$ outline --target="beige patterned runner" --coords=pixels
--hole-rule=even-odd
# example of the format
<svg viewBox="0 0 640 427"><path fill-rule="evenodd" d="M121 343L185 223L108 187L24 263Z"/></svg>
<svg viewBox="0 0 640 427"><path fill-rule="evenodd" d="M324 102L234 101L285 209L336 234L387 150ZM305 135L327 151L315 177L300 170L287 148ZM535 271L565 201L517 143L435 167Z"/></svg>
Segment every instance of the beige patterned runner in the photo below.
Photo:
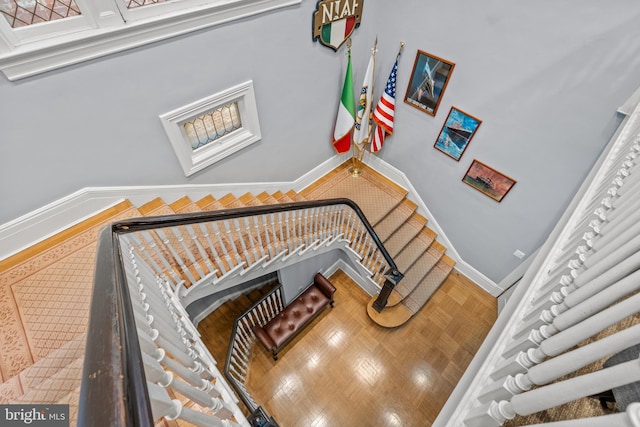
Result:
<svg viewBox="0 0 640 427"><path fill-rule="evenodd" d="M0 381L5 382L36 361L46 356L86 330L92 286L97 235L102 226L111 221L139 216L138 211L125 201L126 206L117 209L107 210L111 216L103 217L97 222L91 219L87 220L88 228L78 234L61 241L54 236L51 240L56 244L29 257L18 255L19 262L2 261L0 275L0 356Z"/></svg>

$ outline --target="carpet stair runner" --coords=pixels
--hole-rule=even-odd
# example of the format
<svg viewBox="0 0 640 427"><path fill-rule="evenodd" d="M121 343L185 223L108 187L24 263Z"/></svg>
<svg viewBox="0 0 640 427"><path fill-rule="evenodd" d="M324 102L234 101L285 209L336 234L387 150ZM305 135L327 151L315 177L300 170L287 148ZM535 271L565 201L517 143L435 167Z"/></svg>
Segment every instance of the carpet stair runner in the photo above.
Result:
<svg viewBox="0 0 640 427"><path fill-rule="evenodd" d="M363 176L355 178L348 173L347 162L299 193L292 190L283 192L235 195L229 194L218 199L210 195L195 201L186 196L167 204L159 197L136 208L127 200L96 215L5 260L0 260L0 318L4 319L0 333L0 403L68 403L70 407L70 425L76 425L80 383L93 279L97 236L100 229L110 222L144 216L161 216L181 213L329 198L350 198L360 206L405 276L390 298L390 306L380 313L371 310L372 299L368 308L371 318L382 326L395 327L409 320L424 305L453 268L453 262L444 254L445 248L435 241L435 233L426 227L426 219L416 213L417 205L406 198L408 192L365 166ZM227 271L242 261L233 257L221 258ZM158 425L171 426L181 424L162 420ZM259 256L255 252L242 254L255 260ZM222 240L229 244L227 235ZM282 242L271 242L272 246Z"/></svg>
<svg viewBox="0 0 640 427"><path fill-rule="evenodd" d="M406 275L390 296L388 306L379 313L372 307L377 295L371 299L367 307L367 311L372 320L381 326L391 328L400 326L408 321L424 306L453 269L455 262L443 253L447 249L435 240L436 234L426 226L427 220L416 212L417 205L406 198L409 192L365 165L359 164L362 174L354 178L349 172L350 162L346 162L300 193L307 199L346 197L355 201L362 209L400 270Z"/></svg>

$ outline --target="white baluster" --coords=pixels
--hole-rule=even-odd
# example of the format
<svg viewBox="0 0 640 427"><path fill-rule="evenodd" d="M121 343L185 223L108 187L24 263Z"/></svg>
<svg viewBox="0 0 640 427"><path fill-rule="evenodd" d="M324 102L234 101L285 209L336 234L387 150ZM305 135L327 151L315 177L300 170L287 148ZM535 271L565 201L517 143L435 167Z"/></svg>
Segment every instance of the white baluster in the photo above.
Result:
<svg viewBox="0 0 640 427"><path fill-rule="evenodd" d="M286 234L286 241L285 241L288 246L289 253L291 254L294 250L295 249L293 244L292 233L291 228L290 230L289 212L278 213L281 217L280 220L280 224L282 228L283 222L282 217L284 217L284 226Z"/></svg>
<svg viewBox="0 0 640 427"><path fill-rule="evenodd" d="M575 333L582 338L574 343L576 343L593 335L595 330L599 330L602 324L609 326L625 317L635 313L636 309L632 304L636 303L640 304L640 294L637 294L598 313L596 312L611 303L610 295L605 295L606 301L601 301L596 298L591 298L568 311L554 318L552 324L544 325L540 329L531 331L526 337L512 342L504 352L503 357L508 358L521 351L525 351L538 345L552 337L560 331L571 328L572 331L581 331ZM632 283L625 283L625 286L632 286ZM618 319L612 323L608 323L614 319Z"/></svg>
<svg viewBox="0 0 640 427"><path fill-rule="evenodd" d="M609 427L613 426L618 427L640 427L640 403L633 403L628 406L626 412L622 413L599 416L595 417L561 421L529 425L529 427Z"/></svg>
<svg viewBox="0 0 640 427"><path fill-rule="evenodd" d="M622 216L619 221L611 222L605 233L592 240L592 246L593 250L597 251L604 247L608 246L613 241L621 236L628 235L632 237L638 235L637 229L638 221L640 221L640 214L634 212L626 216Z"/></svg>
<svg viewBox="0 0 640 427"><path fill-rule="evenodd" d="M550 323L554 317L572 307L605 288L616 281L621 279L637 269L636 266L640 265L640 238L635 242L630 242L615 251L584 272L578 278L584 275L584 279L562 287L548 298L537 304L524 316L525 321L513 336L520 337L529 330L538 328L544 324ZM535 318L529 314L539 314ZM635 249L639 252L632 253ZM583 287L583 283L589 284ZM579 288L583 290L578 292Z"/></svg>
<svg viewBox="0 0 640 427"><path fill-rule="evenodd" d="M621 351L636 344L640 343L640 324L639 324L612 335L549 359L532 367L528 371L510 375L498 380L481 395L478 400L483 403L495 400L508 400L514 395L528 390L534 385L542 385L546 384L603 358Z"/></svg>
<svg viewBox="0 0 640 427"><path fill-rule="evenodd" d="M149 231L141 231L140 234L149 246L156 258L160 260L165 269L171 276L176 283L180 281L180 279L175 271L160 249L156 244L155 240Z"/></svg>
<svg viewBox="0 0 640 427"><path fill-rule="evenodd" d="M247 264L250 265L256 262L257 258L256 258L254 253L249 252L245 241L243 229L240 224L240 220L236 218L231 220L237 237L237 239L240 243L242 249L242 253L247 261ZM251 242L250 236L247 236L247 239ZM253 261L250 256L250 255L253 255Z"/></svg>
<svg viewBox="0 0 640 427"><path fill-rule="evenodd" d="M192 224L187 224L186 228L200 256L198 261L204 261L209 273L216 271L216 269L211 262L208 255L201 244L196 231Z"/></svg>
<svg viewBox="0 0 640 427"><path fill-rule="evenodd" d="M243 217L238 220L241 226L243 226L244 234L246 234L249 243L254 260L256 262L265 255L264 254L260 255L259 253L259 249L263 250L262 246L257 245L253 233L253 228L250 223L249 218Z"/></svg>
<svg viewBox="0 0 640 427"><path fill-rule="evenodd" d="M239 264L244 264L246 268L249 264L249 260L244 260L238 249L236 245L235 239L232 233L231 225L230 225L228 220L223 220L225 221L221 221L227 240L231 246L231 251L234 255Z"/></svg>
<svg viewBox="0 0 640 427"><path fill-rule="evenodd" d="M155 229L156 233L164 243L164 247L168 249L174 259L178 264L182 272L188 279L192 283L196 283L196 280L185 263L180 256L173 246L168 238L162 229Z"/></svg>
<svg viewBox="0 0 640 427"><path fill-rule="evenodd" d="M212 240L206 223L199 223L198 225L206 242L207 242L209 250L210 250L219 269L222 273L224 275L227 271L225 264L222 260Z"/></svg>
<svg viewBox="0 0 640 427"><path fill-rule="evenodd" d="M193 266L198 273L199 277L203 277L205 274L201 267L198 263L190 247L188 246L186 241L181 230L182 227L177 226L175 227L169 227L169 228L183 249L186 256L190 261L191 266Z"/></svg>
<svg viewBox="0 0 640 427"><path fill-rule="evenodd" d="M253 216L248 220L253 223L253 227L255 231L255 235L257 239L257 246L259 250L262 257L270 257L273 255L269 251L268 255L267 253L270 249L267 245L267 251L265 251L265 243L263 243L262 234L262 220L263 222L261 215L260 217L256 215L257 216Z"/></svg>
<svg viewBox="0 0 640 427"><path fill-rule="evenodd" d="M232 240L229 244L232 245L233 250L231 252L234 256L235 263L233 262L223 236L224 231L221 231L221 228L217 221L210 224L213 229L220 246L225 256L225 258L228 262L230 267L243 264L243 262L240 258ZM223 224L222 230L224 230L224 226Z"/></svg>
<svg viewBox="0 0 640 427"><path fill-rule="evenodd" d="M170 358L164 357L160 362L160 363L179 376L191 385L199 390L207 392L213 397L220 397L221 395L219 391L217 391L211 382L207 381L200 377L200 376L184 366Z"/></svg>
<svg viewBox="0 0 640 427"><path fill-rule="evenodd" d="M640 380L640 359L636 359L621 364L535 389L515 396L511 399L510 404L515 413L522 415L527 415L584 397L632 383Z"/></svg>

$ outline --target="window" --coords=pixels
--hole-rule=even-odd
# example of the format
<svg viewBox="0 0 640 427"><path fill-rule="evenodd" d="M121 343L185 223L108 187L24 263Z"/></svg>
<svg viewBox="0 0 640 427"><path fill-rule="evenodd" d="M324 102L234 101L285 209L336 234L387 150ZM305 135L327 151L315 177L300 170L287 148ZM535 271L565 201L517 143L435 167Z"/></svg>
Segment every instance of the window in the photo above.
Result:
<svg viewBox="0 0 640 427"><path fill-rule="evenodd" d="M190 175L256 142L261 139L253 83L250 81L161 115L160 119L186 176Z"/></svg>
<svg viewBox="0 0 640 427"><path fill-rule="evenodd" d="M11 27L16 28L43 22L47 22L79 15L81 14L78 6L74 0L5 0L0 3L0 11Z"/></svg>
<svg viewBox="0 0 640 427"><path fill-rule="evenodd" d="M10 80L15 80L127 49L223 23L301 3L301 0L0 0L0 68Z"/></svg>
<svg viewBox="0 0 640 427"><path fill-rule="evenodd" d="M241 121L237 102L233 101L205 113L195 118L184 123L183 128L193 150L200 148L212 142L216 142L225 135L241 128Z"/></svg>

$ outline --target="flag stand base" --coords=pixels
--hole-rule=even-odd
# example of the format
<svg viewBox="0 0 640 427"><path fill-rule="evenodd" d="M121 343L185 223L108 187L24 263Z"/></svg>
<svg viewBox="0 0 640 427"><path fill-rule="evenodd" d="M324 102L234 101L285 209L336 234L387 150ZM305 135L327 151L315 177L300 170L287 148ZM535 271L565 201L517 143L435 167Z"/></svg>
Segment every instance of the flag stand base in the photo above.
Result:
<svg viewBox="0 0 640 427"><path fill-rule="evenodd" d="M356 167L351 167L349 170L350 175L353 177L358 177L362 175L362 172L360 168Z"/></svg>
<svg viewBox="0 0 640 427"><path fill-rule="evenodd" d="M358 177L362 175L363 171L360 167L364 153L364 149L363 146L354 143L353 147L352 156L351 160L352 164L348 171L352 177Z"/></svg>

